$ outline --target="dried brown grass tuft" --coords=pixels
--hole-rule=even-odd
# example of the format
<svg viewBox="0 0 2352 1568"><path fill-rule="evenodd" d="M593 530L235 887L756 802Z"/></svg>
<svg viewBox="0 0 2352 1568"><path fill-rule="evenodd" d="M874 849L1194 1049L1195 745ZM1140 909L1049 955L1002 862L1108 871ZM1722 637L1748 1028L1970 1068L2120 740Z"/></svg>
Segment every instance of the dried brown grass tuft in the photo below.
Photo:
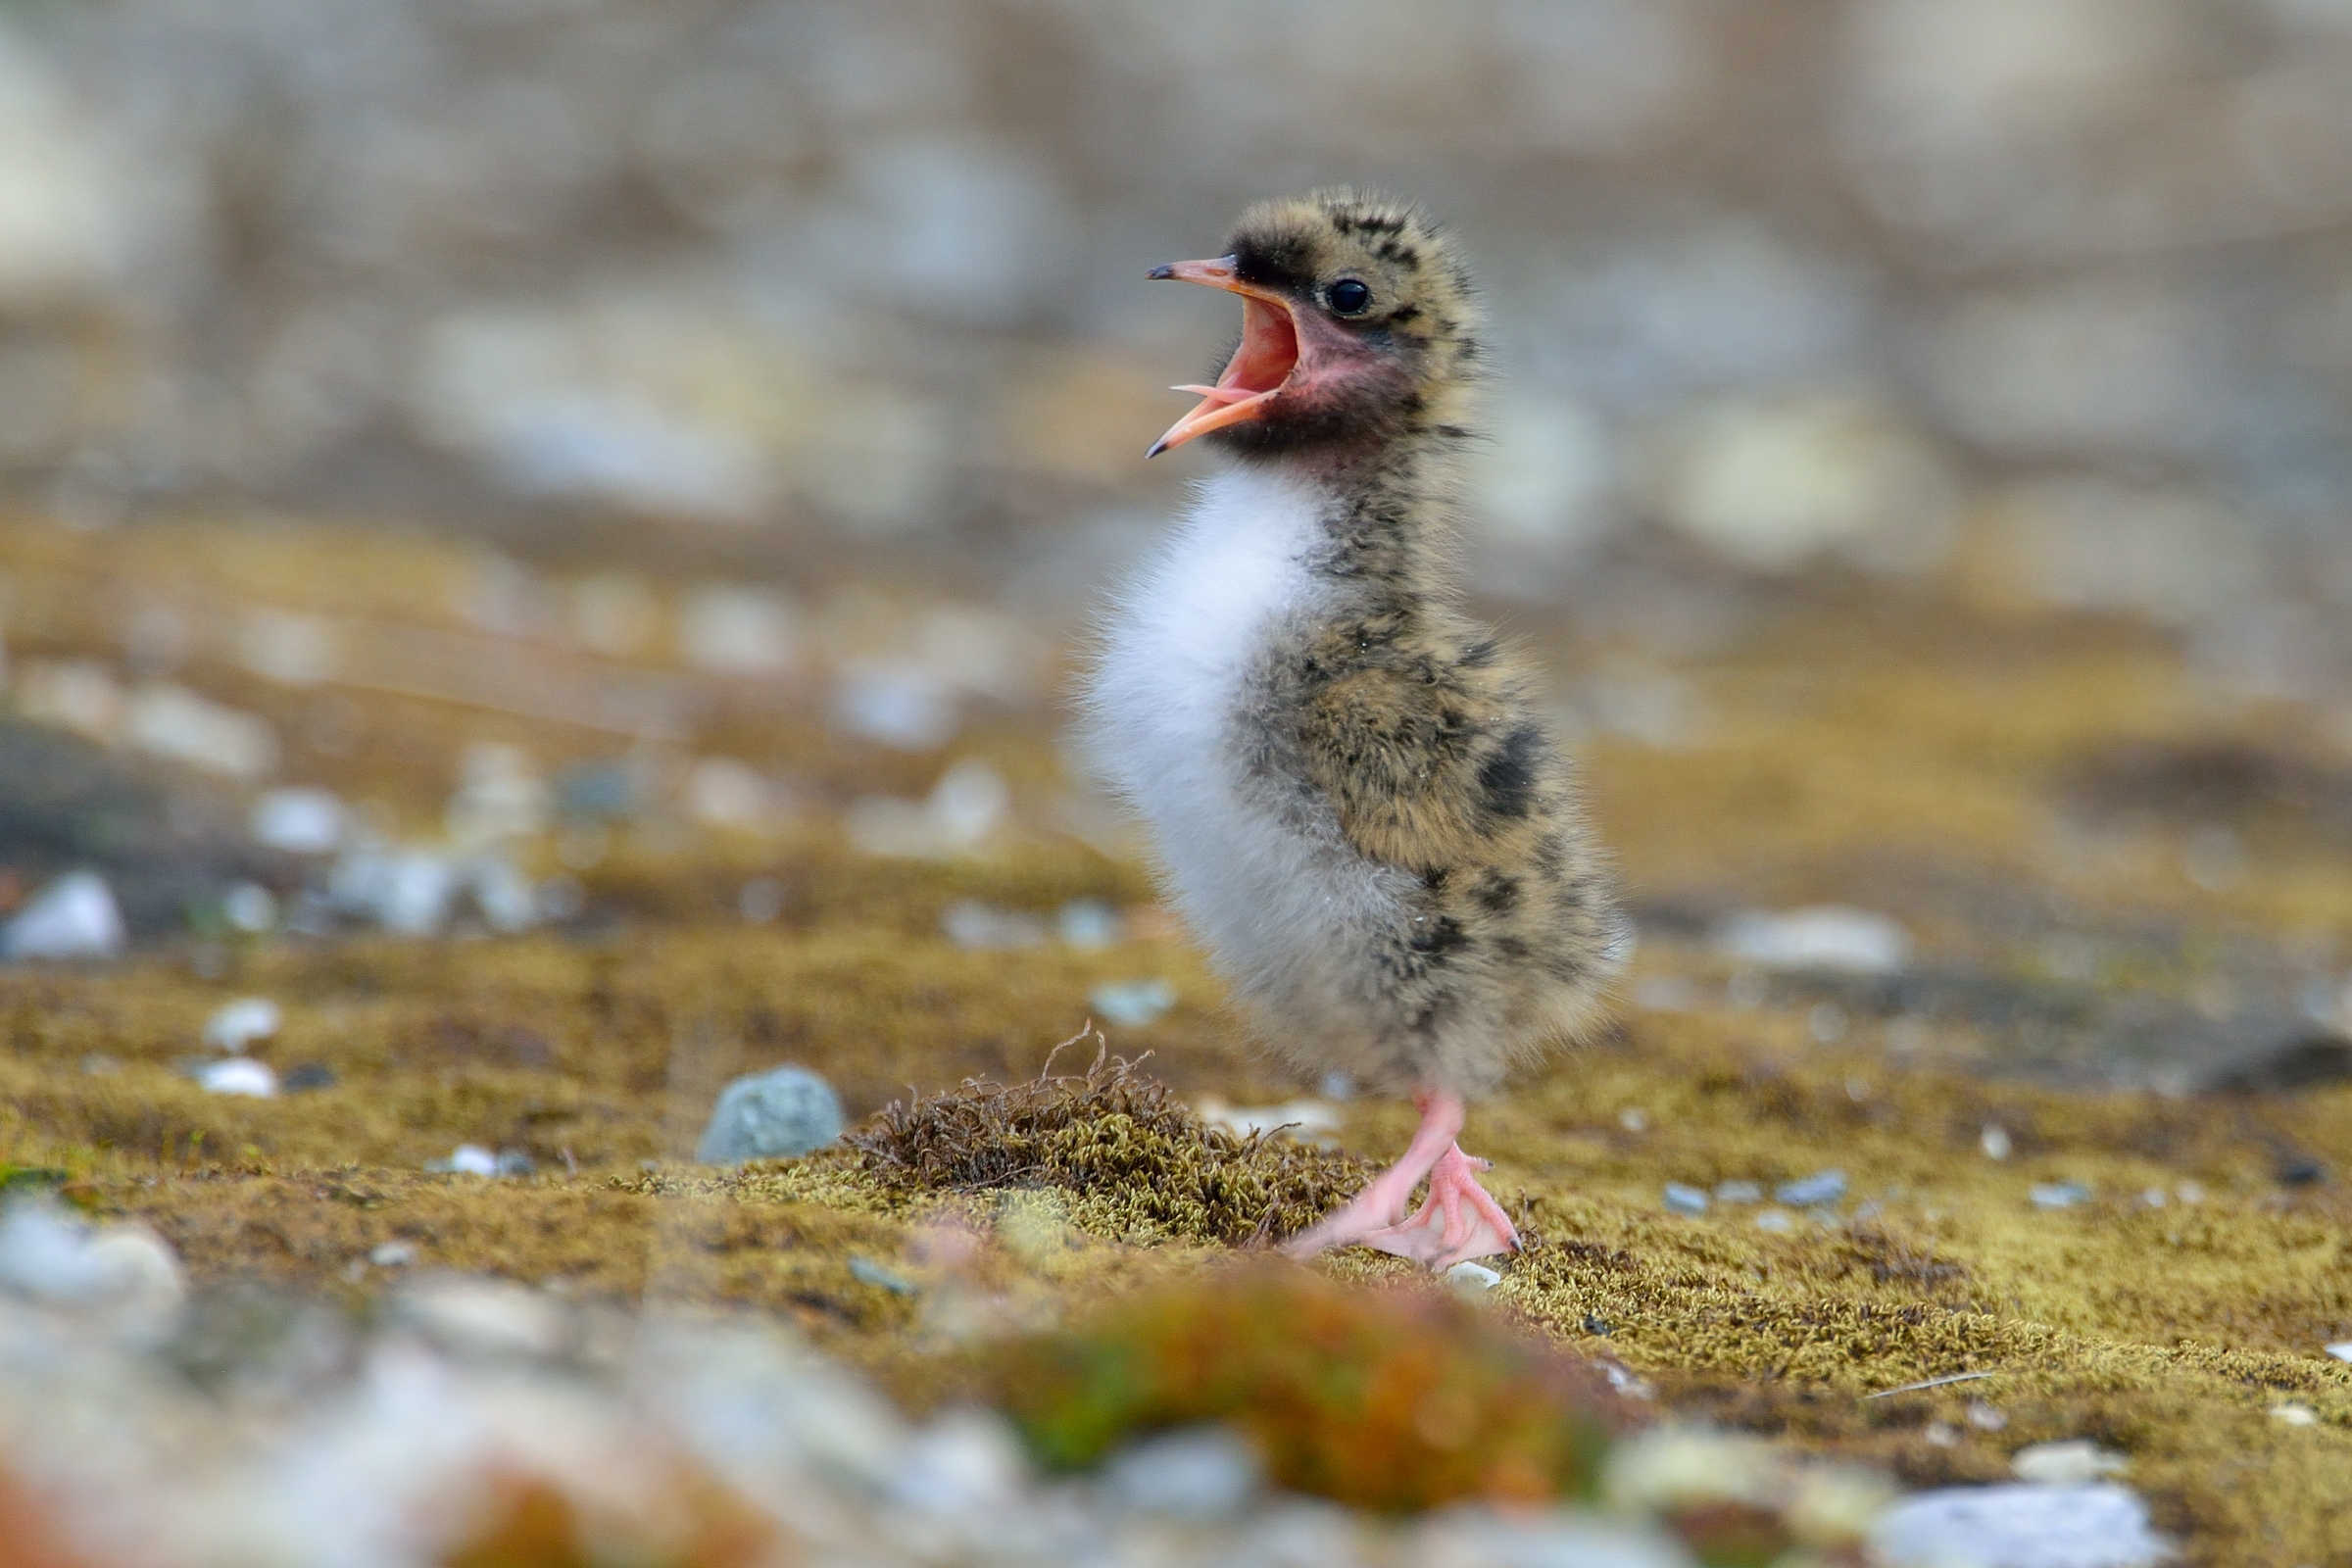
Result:
<svg viewBox="0 0 2352 1568"><path fill-rule="evenodd" d="M1146 1235L1240 1245L1261 1244L1302 1229L1367 1180L1374 1168L1364 1159L1265 1133L1244 1137L1208 1126L1165 1085L1139 1072L1140 1063L1110 1057L1104 1038L1094 1032L1098 1055L1083 1075L1054 1075L1050 1060L1038 1077L1011 1085L970 1078L949 1094L893 1102L849 1139L870 1176L899 1191L928 1192L1057 1188L1108 1206L1129 1229ZM1082 1034L1056 1048L1056 1053L1090 1037Z"/></svg>

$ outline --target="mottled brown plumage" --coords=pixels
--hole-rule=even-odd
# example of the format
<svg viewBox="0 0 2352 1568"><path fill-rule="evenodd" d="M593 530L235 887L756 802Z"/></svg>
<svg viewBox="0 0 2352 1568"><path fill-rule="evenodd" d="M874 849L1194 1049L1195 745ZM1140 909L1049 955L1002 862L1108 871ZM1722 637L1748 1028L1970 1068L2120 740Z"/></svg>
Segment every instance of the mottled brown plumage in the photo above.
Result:
<svg viewBox="0 0 2352 1568"><path fill-rule="evenodd" d="M1382 1223L1318 1227L1307 1246L1358 1239L1436 1261L1504 1250L1509 1223L1494 1210L1481 1236L1395 1222L1414 1182L1430 1171L1434 1200L1485 1202L1452 1142L1462 1096L1493 1091L1508 1070L1591 1025L1624 950L1624 929L1564 758L1539 721L1527 663L1467 615L1454 575L1458 473L1481 360L1473 296L1452 246L1413 209L1349 192L1320 192L1245 213L1220 260L1160 270L1245 295L1245 334L1218 384L1161 446L1204 436L1237 463L1210 484L1167 552L1129 590L1092 691L1097 755L1149 820L1174 896L1276 1054L1297 1066L1421 1098L1426 1121L1414 1154L1366 1194Z"/></svg>

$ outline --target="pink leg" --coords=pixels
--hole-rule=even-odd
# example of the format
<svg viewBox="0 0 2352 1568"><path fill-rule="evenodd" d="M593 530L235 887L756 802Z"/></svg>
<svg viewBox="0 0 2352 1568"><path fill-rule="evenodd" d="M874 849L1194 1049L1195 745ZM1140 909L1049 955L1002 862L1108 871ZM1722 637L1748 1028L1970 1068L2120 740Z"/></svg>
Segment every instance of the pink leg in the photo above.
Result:
<svg viewBox="0 0 2352 1568"><path fill-rule="evenodd" d="M1442 1268L1467 1259L1512 1251L1518 1243L1509 1218L1476 1181L1474 1172L1488 1163L1465 1156L1454 1143L1465 1117L1461 1100L1448 1094L1428 1091L1415 1097L1423 1121L1405 1154L1354 1199L1283 1247L1290 1256L1304 1258L1336 1247L1361 1245ZM1421 1208L1405 1218L1410 1196L1425 1175L1431 1190Z"/></svg>

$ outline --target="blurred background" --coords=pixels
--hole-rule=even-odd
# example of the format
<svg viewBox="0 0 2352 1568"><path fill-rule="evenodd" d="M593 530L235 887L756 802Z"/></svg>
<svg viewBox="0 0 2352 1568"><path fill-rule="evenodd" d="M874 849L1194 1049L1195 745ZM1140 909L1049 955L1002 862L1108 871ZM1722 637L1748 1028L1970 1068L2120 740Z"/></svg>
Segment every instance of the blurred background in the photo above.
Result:
<svg viewBox="0 0 2352 1568"><path fill-rule="evenodd" d="M198 1546L282 1516L166 1478L279 1429L208 1401L232 1385L288 1420L347 1331L209 1311L251 1282L354 1305L379 1290L465 1355L606 1356L597 1303L755 1305L928 1401L951 1396L940 1359L1314 1211L1410 1131L1407 1107L1267 1068L1062 738L1090 616L1214 456L1142 457L1237 332L1230 298L1145 282L1151 265L1210 254L1244 203L1327 182L1387 186L1450 221L1485 284L1498 372L1468 502L1470 591L1541 662L1639 927L1610 1032L1475 1110L1470 1137L1532 1237L1497 1299L1603 1368L1617 1393L1884 1465L1913 1484L2008 1479L2023 1442L2145 1487L2199 1562L2342 1560L2340 1359L2352 1359L2352 0L0 0L0 1200L22 1189L138 1225L98 1235L0 1214L0 1516L77 1464L91 1518L199 1521L134 1560L260 1560L294 1546ZM432 1401L367 1395L366 1417L278 1445L308 1531L390 1518L384 1453L488 1466ZM940 1427L842 1517L881 1541L976 1497L979 1521L1027 1517L1001 1430ZM19 1334L18 1298L83 1320L123 1254L147 1272L161 1383L209 1402L185 1422ZM778 1420L863 1437L874 1417L760 1382L719 1342L691 1383L734 1459ZM1188 1182L1264 1210L1223 1230L1132 1219ZM1294 1186L1205 1163L1203 1126L1295 1134L1244 1152ZM1140 1054L1154 1079L956 1088L1038 1071ZM1668 1469L1728 1476L1735 1535L1777 1482L1704 1453ZM948 1172L917 1193L878 1153L931 1129ZM1025 1096L1102 1137L1017 1142ZM530 1406L531 1455L586 1430L572 1405ZM1521 1427L1408 1400L1420 1434ZM429 1305L442 1269L531 1285ZM497 1545L445 1562L608 1561ZM1305 1545L1249 1561L1365 1561L1356 1546Z"/></svg>
<svg viewBox="0 0 2352 1568"><path fill-rule="evenodd" d="M10 708L0 906L97 867L9 950L25 956L167 934L524 926L593 914L608 851L814 838L875 858L949 859L1024 841L1131 847L1055 749L1071 642L1112 574L1151 541L1203 459L1139 460L1233 331L1229 301L1143 284L1147 265L1207 252L1245 201L1318 182L1364 181L1419 197L1456 226L1486 280L1501 366L1473 499L1475 589L1546 656L1650 928L1672 938L1750 904L1828 898L1893 908L1916 938L1944 920L2080 979L2082 908L1986 892L2027 878L2207 917L2352 832L2352 4L2326 0L1496 0L1457 5L540 0L15 0L0 10L0 455ZM2330 983L2341 892L2306 884L2265 917L2298 941L2295 986ZM2002 819L1929 796L1957 773L2019 747ZM975 905L947 934L984 948L1037 938L1037 915ZM729 884L710 909L774 919L794 897L785 875ZM1837 793L1840 743L1918 785ZM1992 872L1888 878L1889 842L1918 861L1991 857ZM1902 665L1919 678L1838 708L1825 695Z"/></svg>

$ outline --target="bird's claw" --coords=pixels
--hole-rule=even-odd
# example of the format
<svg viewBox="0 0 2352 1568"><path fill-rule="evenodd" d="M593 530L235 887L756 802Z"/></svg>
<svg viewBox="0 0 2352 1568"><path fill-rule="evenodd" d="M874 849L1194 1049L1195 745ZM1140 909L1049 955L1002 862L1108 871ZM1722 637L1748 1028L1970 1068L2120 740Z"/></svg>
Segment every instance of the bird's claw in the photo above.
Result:
<svg viewBox="0 0 2352 1568"><path fill-rule="evenodd" d="M1438 1271L1474 1258L1507 1253L1518 1249L1516 1231L1505 1212L1476 1181L1474 1171L1491 1168L1491 1162L1466 1156L1456 1146L1448 1148L1429 1171L1429 1193L1420 1208L1408 1218L1396 1218L1403 1205L1378 1182L1284 1247L1289 1255L1303 1258L1335 1247L1358 1245L1411 1259Z"/></svg>

